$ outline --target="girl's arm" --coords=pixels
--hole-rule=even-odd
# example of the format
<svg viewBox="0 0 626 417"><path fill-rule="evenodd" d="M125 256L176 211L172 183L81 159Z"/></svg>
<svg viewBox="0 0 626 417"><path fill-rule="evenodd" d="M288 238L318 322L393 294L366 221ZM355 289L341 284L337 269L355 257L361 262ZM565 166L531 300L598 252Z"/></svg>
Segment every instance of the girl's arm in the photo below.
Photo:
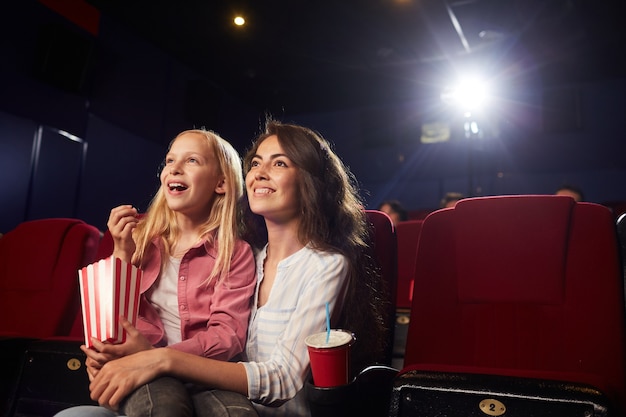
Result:
<svg viewBox="0 0 626 417"><path fill-rule="evenodd" d="M114 244L113 254L112 255L125 261L130 264L136 247L132 236L132 232L136 226L138 221L137 214L137 210L131 205L122 205L112 209L107 224L108 230L110 231Z"/></svg>

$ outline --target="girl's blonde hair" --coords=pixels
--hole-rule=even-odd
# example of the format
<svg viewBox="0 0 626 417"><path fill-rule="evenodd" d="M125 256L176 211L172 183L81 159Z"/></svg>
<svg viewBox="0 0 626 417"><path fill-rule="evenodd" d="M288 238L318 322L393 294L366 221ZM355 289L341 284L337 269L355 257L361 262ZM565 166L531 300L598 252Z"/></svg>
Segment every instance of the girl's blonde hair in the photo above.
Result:
<svg viewBox="0 0 626 417"><path fill-rule="evenodd" d="M209 244L214 246L217 251L215 267L207 278L206 284L216 277L220 283L227 278L236 241L239 237L238 215L240 214L239 206L243 192L243 182L241 158L232 145L214 132L201 129L194 129L181 132L169 143L168 151L177 138L184 134L198 134L205 137L217 161L219 174L223 176L227 191L223 194L215 194L213 202L209 216L201 227L200 234L206 237ZM179 231L174 212L169 208L163 191L163 187L159 187L145 214L139 222L133 234L136 244L136 249L132 262L137 265L142 265L148 248L154 238L160 238L163 245L162 264L168 261L172 248L177 242Z"/></svg>

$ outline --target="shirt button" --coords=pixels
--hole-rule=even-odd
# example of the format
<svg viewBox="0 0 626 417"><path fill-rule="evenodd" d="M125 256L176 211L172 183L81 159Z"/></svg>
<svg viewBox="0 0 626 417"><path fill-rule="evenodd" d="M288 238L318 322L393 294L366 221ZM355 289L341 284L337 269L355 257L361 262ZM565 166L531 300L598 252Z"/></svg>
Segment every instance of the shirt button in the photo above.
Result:
<svg viewBox="0 0 626 417"><path fill-rule="evenodd" d="M181 304L180 307L182 311L183 309L183 311L187 309L187 306L185 304Z"/></svg>
<svg viewBox="0 0 626 417"><path fill-rule="evenodd" d="M185 281L186 277L185 279L185 276L180 276L180 280L183 281Z"/></svg>

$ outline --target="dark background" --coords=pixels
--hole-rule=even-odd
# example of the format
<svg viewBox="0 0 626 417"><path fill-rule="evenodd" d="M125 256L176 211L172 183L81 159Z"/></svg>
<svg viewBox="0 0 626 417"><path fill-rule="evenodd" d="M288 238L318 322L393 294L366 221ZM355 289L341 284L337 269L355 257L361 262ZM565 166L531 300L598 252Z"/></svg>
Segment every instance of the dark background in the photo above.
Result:
<svg viewBox="0 0 626 417"><path fill-rule="evenodd" d="M173 135L190 127L205 127L219 132L243 154L267 114L309 126L328 138L361 183L368 208L375 208L383 199L398 198L410 209L434 208L447 190L471 195L551 193L564 182L581 186L590 202L626 201L626 133L626 42L623 1L505 0L450 1L372 0L350 1L186 1L24 0L3 5L0 22L0 168L5 185L0 193L0 232L8 231L21 221L45 217L78 217L104 229L110 208L126 202L145 210L158 184L155 173ZM463 130L464 116L439 100L442 89L458 75L479 70L494 84L492 104L478 117L482 132L468 139ZM420 142L423 125L442 122L451 129L448 142L429 144ZM244 13L249 23L242 29L231 25L234 12Z"/></svg>

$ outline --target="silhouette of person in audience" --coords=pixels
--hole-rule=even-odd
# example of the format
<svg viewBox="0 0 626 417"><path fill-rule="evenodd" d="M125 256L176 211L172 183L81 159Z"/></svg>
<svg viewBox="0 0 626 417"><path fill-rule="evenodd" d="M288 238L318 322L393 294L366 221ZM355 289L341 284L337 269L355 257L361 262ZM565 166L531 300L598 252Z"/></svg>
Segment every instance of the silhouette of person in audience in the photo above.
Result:
<svg viewBox="0 0 626 417"><path fill-rule="evenodd" d="M378 210L382 211L389 215L394 225L395 225L399 222L409 220L408 211L404 207L399 200L387 200L379 205Z"/></svg>
<svg viewBox="0 0 626 417"><path fill-rule="evenodd" d="M568 184L564 184L555 191L555 195L564 195L572 197L576 202L584 201L584 195L582 189L574 185Z"/></svg>
<svg viewBox="0 0 626 417"><path fill-rule="evenodd" d="M444 196L440 202L440 208L447 208L454 207L457 202L462 199L465 198L463 194L458 192L449 192L444 195Z"/></svg>

